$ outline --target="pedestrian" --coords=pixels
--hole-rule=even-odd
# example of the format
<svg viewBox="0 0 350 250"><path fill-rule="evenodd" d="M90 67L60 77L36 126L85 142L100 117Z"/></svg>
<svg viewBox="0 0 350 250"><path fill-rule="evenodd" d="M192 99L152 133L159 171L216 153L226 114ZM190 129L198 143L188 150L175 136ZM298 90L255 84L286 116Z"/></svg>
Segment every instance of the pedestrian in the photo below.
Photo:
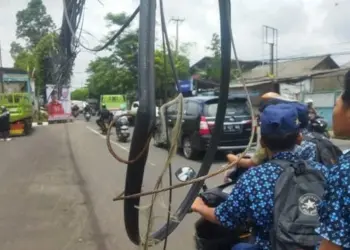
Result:
<svg viewBox="0 0 350 250"><path fill-rule="evenodd" d="M1 106L0 125L0 140L3 141L9 141L12 139L8 136L10 136L10 114L5 106Z"/></svg>
<svg viewBox="0 0 350 250"><path fill-rule="evenodd" d="M319 213L321 225L319 229L317 230L323 239L319 250L333 250L350 249L350 150L339 157L338 163L331 167L324 196L319 208ZM333 113L333 131L336 136L342 136L346 137L350 136L350 73L348 72L344 78L344 92L337 98Z"/></svg>

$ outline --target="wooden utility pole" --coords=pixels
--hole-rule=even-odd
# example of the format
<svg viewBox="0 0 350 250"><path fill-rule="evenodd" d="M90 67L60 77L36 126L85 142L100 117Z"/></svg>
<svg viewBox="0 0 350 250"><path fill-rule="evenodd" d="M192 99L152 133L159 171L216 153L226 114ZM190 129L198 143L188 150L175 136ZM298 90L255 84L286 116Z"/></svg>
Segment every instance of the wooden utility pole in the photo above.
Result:
<svg viewBox="0 0 350 250"><path fill-rule="evenodd" d="M171 18L170 22L171 21L176 23L176 37L175 52L176 56L178 55L179 45L179 23L180 25L183 21L184 22L185 19L181 19L179 17L175 18Z"/></svg>

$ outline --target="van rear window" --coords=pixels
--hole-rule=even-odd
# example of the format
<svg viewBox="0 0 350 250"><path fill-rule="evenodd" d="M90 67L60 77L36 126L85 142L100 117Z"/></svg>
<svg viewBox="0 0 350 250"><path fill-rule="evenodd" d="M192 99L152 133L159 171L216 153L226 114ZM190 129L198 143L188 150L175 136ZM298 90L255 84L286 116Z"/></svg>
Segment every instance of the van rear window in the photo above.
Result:
<svg viewBox="0 0 350 250"><path fill-rule="evenodd" d="M246 102L238 101L229 101L227 104L226 114L229 115L250 115L250 112L248 106ZM216 116L217 111L218 103L209 103L211 104L206 104L204 107L204 112L206 116L212 117Z"/></svg>

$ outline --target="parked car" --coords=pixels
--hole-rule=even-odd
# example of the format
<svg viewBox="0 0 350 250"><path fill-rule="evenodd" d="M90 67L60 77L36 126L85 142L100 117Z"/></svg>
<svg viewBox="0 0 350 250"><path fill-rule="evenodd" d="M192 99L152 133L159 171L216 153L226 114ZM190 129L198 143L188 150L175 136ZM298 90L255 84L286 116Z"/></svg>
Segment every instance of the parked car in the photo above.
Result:
<svg viewBox="0 0 350 250"><path fill-rule="evenodd" d="M184 111L181 134L178 145L182 150L184 156L189 159L195 158L199 153L207 150L215 125L215 118L219 99L218 96L196 96L192 97L184 98ZM252 122L249 108L247 103L247 99L242 97L229 97L223 129L218 148L219 151L233 152L232 151L244 150L249 142L251 131L251 126ZM166 109L169 135L171 135L171 131L175 124L177 116L177 104L174 104ZM165 142L160 140L161 128L159 120L154 135L154 142L156 146L161 146L165 144ZM256 145L256 139L255 137L254 145Z"/></svg>
<svg viewBox="0 0 350 250"><path fill-rule="evenodd" d="M128 117L130 125L134 125L135 119L139 106L139 101L134 101L131 106L131 108L129 112L130 116ZM156 114L156 117L160 116L159 115L159 107L156 106L155 110Z"/></svg>

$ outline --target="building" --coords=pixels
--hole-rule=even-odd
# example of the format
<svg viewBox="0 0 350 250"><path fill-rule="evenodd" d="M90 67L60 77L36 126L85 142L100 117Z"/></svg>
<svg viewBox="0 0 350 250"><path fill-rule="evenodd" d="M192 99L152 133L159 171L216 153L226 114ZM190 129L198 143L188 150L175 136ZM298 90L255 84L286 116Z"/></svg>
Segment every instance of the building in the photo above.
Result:
<svg viewBox="0 0 350 250"><path fill-rule="evenodd" d="M204 71L209 68L212 67L214 58L206 56L201 59L190 67L190 71L192 75L193 74L196 73L200 71ZM257 60L249 61L239 60L240 63L243 70L244 71L250 70L256 67L257 66L262 64L262 62ZM236 62L235 60L232 60L232 64L233 68L235 68Z"/></svg>
<svg viewBox="0 0 350 250"><path fill-rule="evenodd" d="M26 92L30 93L31 91L30 83L30 79L27 72L23 70L19 69L11 68L5 68L1 67L0 70L0 81L1 85L0 90L1 93L18 92Z"/></svg>
<svg viewBox="0 0 350 250"><path fill-rule="evenodd" d="M276 65L277 70L277 74L274 76L269 75L270 66L268 65L259 66L254 68L248 72L243 73L243 77L249 90L262 94L271 91L277 91L285 95L291 95L295 98L300 99L300 94L306 92L313 92L313 89L318 88L322 88L322 86L326 84L319 81L317 83L310 80L318 75L320 76L328 73L332 73L340 70L340 68L332 58L328 55L324 56L321 56L288 61L280 62ZM229 88L233 91L238 91L243 90L243 85L234 80ZM315 83L319 86L314 87ZM328 88L332 87L332 83Z"/></svg>
<svg viewBox="0 0 350 250"><path fill-rule="evenodd" d="M308 98L313 99L316 108L323 117L331 124L331 114L337 94L341 91L344 76L349 70L349 68L340 68L338 64L332 59L330 55L324 55L299 59L289 61L279 62L276 67L276 75L269 75L270 65L259 66L243 74L244 79L249 92L253 92L261 94L271 91L278 91L284 96L302 101ZM241 92L243 89L243 84L233 81L230 87L231 92ZM260 97L254 97L252 101L255 106L260 102Z"/></svg>

